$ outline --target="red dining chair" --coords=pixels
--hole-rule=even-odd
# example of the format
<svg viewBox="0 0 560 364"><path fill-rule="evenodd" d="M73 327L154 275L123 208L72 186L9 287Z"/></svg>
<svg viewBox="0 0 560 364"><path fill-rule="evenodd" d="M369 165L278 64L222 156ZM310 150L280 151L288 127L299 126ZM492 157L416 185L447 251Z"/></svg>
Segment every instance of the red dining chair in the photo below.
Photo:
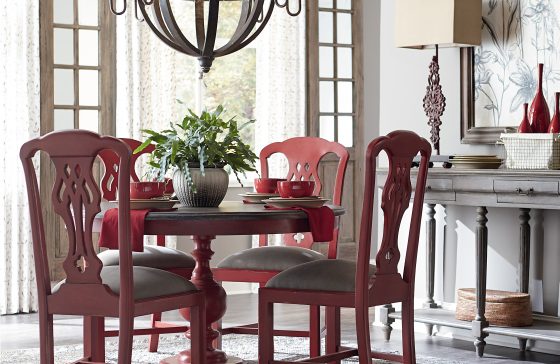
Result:
<svg viewBox="0 0 560 364"><path fill-rule="evenodd" d="M284 363L280 361L274 361L273 303L326 306L326 354L302 361L318 363L325 362L338 363L345 358L357 355L361 364L371 363L374 358L411 364L415 362L414 327L413 315L414 301L414 284L421 217L431 148L426 140L409 131L396 131L372 141L367 148L366 163L365 188L357 262L334 259L310 262L286 270L272 278L259 292L259 364ZM403 355L376 352L371 350L368 307L388 304L402 301L402 316ZM370 257L375 185L376 159L381 151L385 151L389 161L389 172L381 197L381 207L384 214L383 235L374 266L370 265ZM401 254L398 247L399 229L403 215L408 208L413 190L411 183L410 172L413 159L418 153L422 156L416 182L403 273L399 273L398 266ZM340 347L340 307L354 307L356 315L357 349Z"/></svg>
<svg viewBox="0 0 560 364"><path fill-rule="evenodd" d="M31 220L39 306L40 346L40 364L54 364L53 314L84 316L84 357L75 363L104 363L104 337L101 331L105 317L119 317L119 339L118 364L131 364L132 338L134 317L152 313L190 307L191 313L191 353L194 362L202 364L205 360L205 309L204 294L183 277L161 270L148 267L133 266L130 236L129 174L119 175L118 206L119 210L118 237L120 265L116 266L104 266L95 251L92 239L92 227L96 216L100 211L101 194L92 172L95 158L101 150L108 149L113 151L118 158L119 170L130 170L131 149L118 139L82 130L71 130L51 133L25 143L20 152L26 178ZM55 213L64 221L68 235L68 253L62 265L67 278L52 288L46 246L43 215L43 204L52 206ZM47 153L55 169L56 174L50 198L41 201L36 173L32 158L39 150Z"/></svg>
<svg viewBox="0 0 560 364"><path fill-rule="evenodd" d="M259 238L259 247L241 251L230 256L221 261L213 271L216 281L249 282L264 285L267 281L285 269L307 262L337 258L338 226L333 235L333 239L329 242L326 256L311 249L314 243L310 233L306 233L295 238L293 234L284 234L282 238L283 246L268 246L267 236L262 234ZM314 195L319 195L323 187L318 168L321 161L327 154L333 154L339 157L332 198L332 204L341 205L345 173L349 156L347 149L342 144L315 137L296 137L280 142L273 143L263 148L260 154L261 171L262 177L269 177L268 158L277 153L283 154L287 159L289 166L287 180L311 180L315 181ZM310 310L310 323L311 331L282 331L284 336L310 336L312 351L320 350L319 323L320 310L313 306ZM255 323L239 327L221 328L222 334L237 333L257 335L258 327Z"/></svg>
<svg viewBox="0 0 560 364"><path fill-rule="evenodd" d="M193 257L181 251L165 247L165 236L158 235L156 246L145 246L144 252L132 252L133 265L148 267L166 270L190 279L196 263ZM101 180L102 197L106 200L111 201L115 200L117 192L117 184L120 172L118 156L112 150L102 150L99 155L104 166L104 173ZM135 330L135 334L150 334L149 347L149 352L156 352L159 344L159 333L171 333L184 332L189 326L171 324L161 321L161 313L153 313L151 320L151 329ZM104 266L117 266L119 262L119 252L115 250L106 250L98 255ZM144 150L131 156L130 177L135 182L140 181L134 166L140 156L152 153L155 149L154 145L148 145ZM133 151L143 143L133 139L119 138ZM115 336L119 334L117 330L105 331L105 336Z"/></svg>

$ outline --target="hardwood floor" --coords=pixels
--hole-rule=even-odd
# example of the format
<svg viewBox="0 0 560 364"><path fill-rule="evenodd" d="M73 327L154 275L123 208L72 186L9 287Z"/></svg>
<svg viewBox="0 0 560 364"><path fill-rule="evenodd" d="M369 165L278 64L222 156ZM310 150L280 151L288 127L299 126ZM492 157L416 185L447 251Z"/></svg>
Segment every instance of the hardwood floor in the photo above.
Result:
<svg viewBox="0 0 560 364"><path fill-rule="evenodd" d="M522 353L515 349L496 346L487 345L485 357L481 359L476 358L472 342L435 336L431 337L417 332L416 341L416 354L469 363L497 364L514 363L560 363L560 356L531 352ZM0 351L29 348L37 348L39 345L38 314L20 315L0 316ZM257 311L257 295L237 295L228 297L228 312L224 319L224 325L229 325L255 322ZM82 322L80 318L68 316L55 316L55 345L76 344L81 343L82 331ZM277 321L276 328L301 327L307 322L307 312L306 307L281 305L275 311ZM394 329L391 341L385 342L380 328L373 326L372 331L372 345L377 349L392 351L401 351L400 331ZM354 316L352 310L342 310L342 339L348 341L354 341ZM165 314L168 320L181 320L177 312L170 312ZM144 326L149 324L148 317L142 317L137 320L137 326ZM117 321L112 319L107 321L107 327L116 327Z"/></svg>

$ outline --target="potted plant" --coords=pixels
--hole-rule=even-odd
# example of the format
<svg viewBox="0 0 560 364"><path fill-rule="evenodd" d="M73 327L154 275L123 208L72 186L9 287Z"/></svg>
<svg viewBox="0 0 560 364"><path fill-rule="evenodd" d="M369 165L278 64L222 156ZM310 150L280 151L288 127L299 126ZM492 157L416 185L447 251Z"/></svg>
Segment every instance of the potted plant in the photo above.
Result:
<svg viewBox="0 0 560 364"><path fill-rule="evenodd" d="M169 170L173 170L173 186L179 200L185 205L195 207L211 207L218 206L225 196L228 187L229 177L224 167L231 169L240 183L239 173L244 173L248 171L256 171L255 164L257 157L249 145L241 141L240 130L255 120L249 121L239 126L234 117L228 120L223 119L224 108L220 105L214 111L203 111L199 116L189 109L188 113L180 123L170 125L169 129L158 132L151 130L142 130L149 137L133 152L138 153L151 144L155 144L155 149L150 158L149 164L156 169L157 176L161 181Z"/></svg>

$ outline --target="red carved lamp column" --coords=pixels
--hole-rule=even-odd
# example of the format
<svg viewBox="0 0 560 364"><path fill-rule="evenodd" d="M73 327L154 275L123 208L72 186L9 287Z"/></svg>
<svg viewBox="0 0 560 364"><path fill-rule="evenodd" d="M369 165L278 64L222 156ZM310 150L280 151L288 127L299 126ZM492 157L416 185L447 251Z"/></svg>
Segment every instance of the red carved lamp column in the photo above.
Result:
<svg viewBox="0 0 560 364"><path fill-rule="evenodd" d="M436 53L433 57L429 67L430 73L428 79L428 85L426 89L426 94L423 100L423 105L425 113L429 120L428 124L431 128L431 134L430 139L438 156L440 153L440 136L441 116L442 116L446 106L446 99L443 94L440 82L438 56L438 47L436 44Z"/></svg>

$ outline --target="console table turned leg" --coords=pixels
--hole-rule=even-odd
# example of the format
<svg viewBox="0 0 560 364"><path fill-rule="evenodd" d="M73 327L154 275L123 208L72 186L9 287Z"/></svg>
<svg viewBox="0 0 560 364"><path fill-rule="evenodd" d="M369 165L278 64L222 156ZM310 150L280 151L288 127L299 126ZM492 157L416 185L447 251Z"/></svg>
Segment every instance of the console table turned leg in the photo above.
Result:
<svg viewBox="0 0 560 364"><path fill-rule="evenodd" d="M388 316L395 311L394 307L390 304L386 304L388 305L383 305L380 309L380 320L383 325L382 330L384 334L385 340L388 341L390 340L391 333L393 329L392 328L391 326L394 322L396 320Z"/></svg>
<svg viewBox="0 0 560 364"><path fill-rule="evenodd" d="M530 209L526 208L520 208L520 213L519 217L520 221L520 247L519 264L520 268L519 273L519 291L525 293L529 293L529 277L530 255L530 248L531 234L529 222L530 220ZM527 346L527 339L519 338L519 348L521 351L525 351Z"/></svg>
<svg viewBox="0 0 560 364"><path fill-rule="evenodd" d="M475 339L474 343L477 355L482 358L486 343L484 339L489 335L483 332L488 325L485 315L486 292L487 272L487 259L488 237L488 230L486 225L487 221L487 208L483 206L477 208L477 210L476 245L476 305L477 310L475 319L472 323L472 328Z"/></svg>
<svg viewBox="0 0 560 364"><path fill-rule="evenodd" d="M435 259L436 237L436 223L435 216L436 212L435 210L436 204L427 204L427 210L426 214L429 218L426 222L426 300L424 303L424 307L429 308L437 308L438 306L434 300L435 270ZM433 324L425 324L428 335L433 335Z"/></svg>

